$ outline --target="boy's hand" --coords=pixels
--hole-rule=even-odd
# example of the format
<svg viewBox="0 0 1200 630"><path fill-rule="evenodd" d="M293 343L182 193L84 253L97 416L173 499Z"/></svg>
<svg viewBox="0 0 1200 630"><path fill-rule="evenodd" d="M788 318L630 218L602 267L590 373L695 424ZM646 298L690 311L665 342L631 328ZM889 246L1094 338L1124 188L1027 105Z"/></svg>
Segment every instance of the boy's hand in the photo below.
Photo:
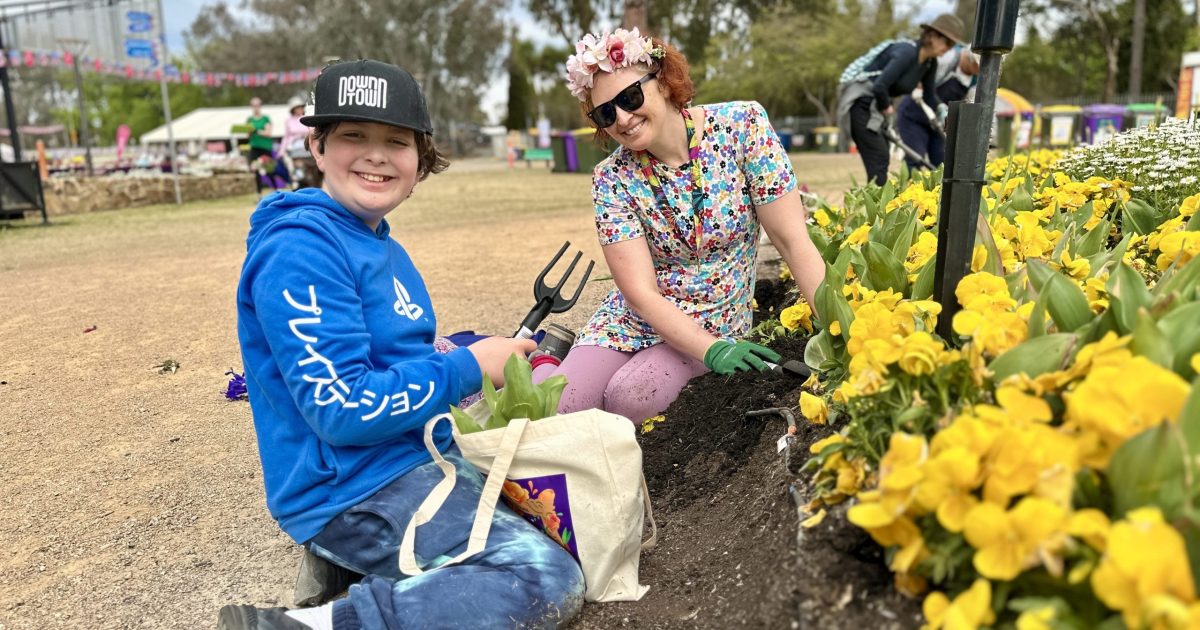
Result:
<svg viewBox="0 0 1200 630"><path fill-rule="evenodd" d="M488 337L466 347L474 356L484 375L490 379L496 388L503 387L504 383L503 369L505 363L511 355L515 353L525 357L536 348L537 344L533 340L502 337Z"/></svg>

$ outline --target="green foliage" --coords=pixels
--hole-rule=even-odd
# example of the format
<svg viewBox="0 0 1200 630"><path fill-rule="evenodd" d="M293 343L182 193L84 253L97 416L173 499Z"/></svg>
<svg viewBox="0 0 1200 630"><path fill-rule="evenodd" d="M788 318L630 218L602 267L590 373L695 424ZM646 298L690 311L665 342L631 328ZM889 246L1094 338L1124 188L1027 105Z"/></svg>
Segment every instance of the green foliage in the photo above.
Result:
<svg viewBox="0 0 1200 630"><path fill-rule="evenodd" d="M506 427L512 419L521 418L536 420L556 415L562 392L567 382L566 377L559 375L550 377L538 384L532 383L532 370L529 362L514 353L506 362L504 367L505 387L498 392L489 378L484 378L482 391L487 409L486 417L477 417L455 406L451 406L451 412L460 433L465 434Z"/></svg>

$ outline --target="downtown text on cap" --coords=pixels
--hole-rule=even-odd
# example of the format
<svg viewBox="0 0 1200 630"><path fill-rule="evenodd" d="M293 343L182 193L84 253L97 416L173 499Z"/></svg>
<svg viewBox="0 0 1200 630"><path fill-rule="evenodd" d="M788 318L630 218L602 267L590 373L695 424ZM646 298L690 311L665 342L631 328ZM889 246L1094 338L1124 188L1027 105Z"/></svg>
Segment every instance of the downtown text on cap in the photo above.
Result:
<svg viewBox="0 0 1200 630"><path fill-rule="evenodd" d="M300 119L301 124L312 127L325 123L348 121L373 122L412 129L416 131L432 134L433 129L422 93L414 78L402 68L374 60L358 60L333 63L322 70L315 84L313 114Z"/></svg>

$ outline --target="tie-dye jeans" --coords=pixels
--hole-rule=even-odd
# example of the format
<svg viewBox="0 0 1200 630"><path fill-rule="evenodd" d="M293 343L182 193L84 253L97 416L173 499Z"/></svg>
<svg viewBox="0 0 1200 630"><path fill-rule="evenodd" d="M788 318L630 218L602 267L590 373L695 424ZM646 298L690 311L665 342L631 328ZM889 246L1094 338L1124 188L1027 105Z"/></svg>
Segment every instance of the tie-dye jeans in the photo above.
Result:
<svg viewBox="0 0 1200 630"><path fill-rule="evenodd" d="M368 576L362 582L351 587L348 598L334 603L335 628L399 629L404 628L553 628L565 626L582 607L584 586L581 568L569 553L502 503L498 505L485 549L461 563L430 570L465 550L484 481L479 472L463 458L456 446L443 454L458 470L455 488L435 517L417 530L415 549L418 564L427 570L424 574L408 578L399 572L398 551L403 533L413 513L443 476L434 463L427 463L400 477L363 502L335 518L306 545L315 555Z"/></svg>

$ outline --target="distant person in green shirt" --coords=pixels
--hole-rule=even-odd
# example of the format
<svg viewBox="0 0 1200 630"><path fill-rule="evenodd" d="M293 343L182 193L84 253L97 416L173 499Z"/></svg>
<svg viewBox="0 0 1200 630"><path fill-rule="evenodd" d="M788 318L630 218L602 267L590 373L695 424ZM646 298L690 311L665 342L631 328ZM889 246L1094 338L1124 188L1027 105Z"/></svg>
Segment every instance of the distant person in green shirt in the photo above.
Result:
<svg viewBox="0 0 1200 630"><path fill-rule="evenodd" d="M252 111L247 123L254 129L250 133L248 159L251 171L254 175L257 192L261 195L264 185L263 179L260 175L262 168L262 155L273 160L273 142L271 138L271 123L270 118L261 112L262 100L255 96L250 102ZM269 175L272 169L267 169Z"/></svg>

